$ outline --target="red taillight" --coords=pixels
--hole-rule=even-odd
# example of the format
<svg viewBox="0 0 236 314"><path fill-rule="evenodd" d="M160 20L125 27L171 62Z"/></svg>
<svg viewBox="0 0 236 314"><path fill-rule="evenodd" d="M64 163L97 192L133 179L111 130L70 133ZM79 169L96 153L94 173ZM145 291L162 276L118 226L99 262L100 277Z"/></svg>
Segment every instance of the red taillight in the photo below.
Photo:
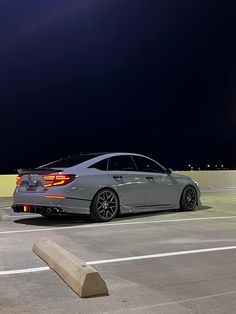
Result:
<svg viewBox="0 0 236 314"><path fill-rule="evenodd" d="M43 177L45 181L50 181L49 183L45 184L44 185L45 188L55 186L60 186L65 185L74 180L75 179L75 175L67 174L64 175L60 174L61 175L55 174L48 174L50 175L46 175Z"/></svg>
<svg viewBox="0 0 236 314"><path fill-rule="evenodd" d="M18 175L16 179L16 185L17 187L21 187L21 183L20 182L22 178L22 175Z"/></svg>

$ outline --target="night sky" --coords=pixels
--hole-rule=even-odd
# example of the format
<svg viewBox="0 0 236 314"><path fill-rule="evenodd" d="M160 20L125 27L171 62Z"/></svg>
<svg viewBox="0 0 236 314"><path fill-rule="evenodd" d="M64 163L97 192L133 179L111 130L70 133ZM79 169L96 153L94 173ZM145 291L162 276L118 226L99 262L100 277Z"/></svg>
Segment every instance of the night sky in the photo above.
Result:
<svg viewBox="0 0 236 314"><path fill-rule="evenodd" d="M200 0L134 0L43 0L39 1L21 0L0 0L0 172L7 172L11 169L32 167L68 155L76 154L80 152L121 151L144 153L175 169L182 169L189 163L197 167L209 164L223 164L236 168L236 34L234 22L236 13L236 7L228 1Z"/></svg>

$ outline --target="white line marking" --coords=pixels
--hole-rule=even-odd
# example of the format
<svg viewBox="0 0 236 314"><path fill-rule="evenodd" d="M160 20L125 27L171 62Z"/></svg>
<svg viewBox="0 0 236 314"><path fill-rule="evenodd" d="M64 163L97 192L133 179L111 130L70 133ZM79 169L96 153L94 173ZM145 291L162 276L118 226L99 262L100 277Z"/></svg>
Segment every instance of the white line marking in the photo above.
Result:
<svg viewBox="0 0 236 314"><path fill-rule="evenodd" d="M148 255L136 256L130 257L118 258L112 259L102 260L87 262L88 265L93 265L104 264L120 262L128 261L141 260L146 259L159 258L173 256L186 255L190 254L203 253L220 251L231 250L235 250L236 248L236 246L228 246L226 247L221 247L211 248L201 249L182 251L172 252L156 254Z"/></svg>
<svg viewBox="0 0 236 314"><path fill-rule="evenodd" d="M141 309L144 313L144 310L157 308L155 307L169 306L184 303L189 302L193 302L201 300L206 300L211 298L215 298L228 295L235 294L236 292L236 291L232 290L233 291L227 291L227 292L209 295L194 298L178 300L174 301L159 303L151 305L141 306L136 307L132 308L129 308L129 311L136 312ZM120 313L119 309L115 311L112 312L114 313ZM108 314L108 312L103 313L106 314Z"/></svg>
<svg viewBox="0 0 236 314"><path fill-rule="evenodd" d="M38 232L48 231L61 230L71 229L90 228L101 227L120 226L135 225L146 224L167 223L178 222L193 221L210 220L225 219L229 219L236 218L236 215L232 216L222 216L208 217L194 218L174 219L163 220L145 221L126 222L124 223L100 223L94 224L94 223L82 225L70 226L63 227L45 228L31 229L19 230L5 231L1 231L0 234L13 234L17 233Z"/></svg>
<svg viewBox="0 0 236 314"><path fill-rule="evenodd" d="M23 218L32 217L36 217L36 214L27 214L15 215L11 215L5 211L0 209L0 213L2 211L5 213L3 214L7 216L7 219L12 218L12 219L17 218ZM40 214L39 216L41 216ZM38 218L38 215L37 216Z"/></svg>
<svg viewBox="0 0 236 314"><path fill-rule="evenodd" d="M27 273L36 272L48 270L51 269L47 266L45 267L32 268L24 269L14 270L4 271L0 271L0 275L7 275L18 274Z"/></svg>
<svg viewBox="0 0 236 314"><path fill-rule="evenodd" d="M20 215L12 215L9 217L14 218L19 218L34 217L41 217L41 215L39 214L22 214Z"/></svg>
<svg viewBox="0 0 236 314"><path fill-rule="evenodd" d="M222 251L231 250L235 250L236 246L228 246L226 247L220 247L201 249L182 251L171 252L165 253L137 256L127 257L103 260L91 261L86 262L86 264L91 265L97 265L104 264L121 262L139 260L158 258L168 257L173 256L187 255L191 254L204 253ZM0 271L0 275L6 275L17 274L26 273L37 272L51 269L47 266L45 267L41 267L24 269L14 270L4 271Z"/></svg>
<svg viewBox="0 0 236 314"><path fill-rule="evenodd" d="M207 299L212 298L223 296L227 295L234 294L236 293L236 291L228 291L224 293L221 293L209 295L193 298L180 300L170 302L162 303L158 304L158 306L161 306L170 305L178 303L182 303L194 301ZM147 305L146 307L148 307Z"/></svg>

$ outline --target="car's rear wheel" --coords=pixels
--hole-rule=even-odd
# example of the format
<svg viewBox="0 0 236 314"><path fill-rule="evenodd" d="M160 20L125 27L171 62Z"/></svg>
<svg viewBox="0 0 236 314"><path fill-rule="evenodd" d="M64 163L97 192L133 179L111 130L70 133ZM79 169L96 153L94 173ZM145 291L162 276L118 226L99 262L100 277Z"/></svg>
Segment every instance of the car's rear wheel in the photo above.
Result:
<svg viewBox="0 0 236 314"><path fill-rule="evenodd" d="M180 202L180 208L183 210L187 211L191 211L195 209L197 205L197 192L195 188L193 186L189 185L185 187L182 193L182 194Z"/></svg>
<svg viewBox="0 0 236 314"><path fill-rule="evenodd" d="M90 217L91 215L92 220L99 222L105 222L109 221L115 217L119 209L119 199L116 193L116 192L111 189L107 188L103 188L105 189L100 190L95 196L91 204Z"/></svg>

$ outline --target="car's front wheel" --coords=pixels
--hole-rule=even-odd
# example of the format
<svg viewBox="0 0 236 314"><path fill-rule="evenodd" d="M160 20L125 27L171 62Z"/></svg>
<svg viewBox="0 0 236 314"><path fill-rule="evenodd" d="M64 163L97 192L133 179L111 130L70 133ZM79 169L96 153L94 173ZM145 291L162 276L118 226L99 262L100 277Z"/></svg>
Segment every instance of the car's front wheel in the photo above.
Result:
<svg viewBox="0 0 236 314"><path fill-rule="evenodd" d="M91 204L90 217L91 215L92 220L99 222L105 222L109 221L116 216L117 213L119 208L119 199L116 193L116 192L111 189L107 188L103 188L105 189L100 190L95 196Z"/></svg>
<svg viewBox="0 0 236 314"><path fill-rule="evenodd" d="M182 194L180 202L180 208L183 210L187 211L191 211L195 209L197 205L197 192L195 188L193 186L189 185L185 187L182 193Z"/></svg>

